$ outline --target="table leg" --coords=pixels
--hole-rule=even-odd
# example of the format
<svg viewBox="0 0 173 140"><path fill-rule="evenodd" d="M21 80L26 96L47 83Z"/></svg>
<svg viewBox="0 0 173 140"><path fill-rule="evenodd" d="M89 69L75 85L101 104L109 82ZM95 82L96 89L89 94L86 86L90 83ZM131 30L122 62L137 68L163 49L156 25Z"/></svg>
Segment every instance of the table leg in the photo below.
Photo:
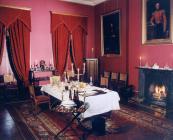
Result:
<svg viewBox="0 0 173 140"><path fill-rule="evenodd" d="M59 132L58 132L55 137L56 139L59 135L67 130L67 128L71 127L71 126L74 121L75 120L76 120L81 113L77 113L71 120L72 121L69 121L65 127Z"/></svg>

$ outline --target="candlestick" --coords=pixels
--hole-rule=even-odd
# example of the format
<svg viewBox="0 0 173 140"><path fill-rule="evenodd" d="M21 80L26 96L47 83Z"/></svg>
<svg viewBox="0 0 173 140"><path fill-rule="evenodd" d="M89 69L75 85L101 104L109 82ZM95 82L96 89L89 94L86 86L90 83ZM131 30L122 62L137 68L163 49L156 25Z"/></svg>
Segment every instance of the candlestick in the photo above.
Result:
<svg viewBox="0 0 173 140"><path fill-rule="evenodd" d="M92 57L94 57L94 48L91 49L92 53Z"/></svg>
<svg viewBox="0 0 173 140"><path fill-rule="evenodd" d="M83 74L85 74L85 63L83 63Z"/></svg>
<svg viewBox="0 0 173 140"><path fill-rule="evenodd" d="M93 85L92 80L92 76L90 76L90 85Z"/></svg>
<svg viewBox="0 0 173 140"><path fill-rule="evenodd" d="M141 68L141 64L142 58L140 55L139 60L140 60L139 65Z"/></svg>
<svg viewBox="0 0 173 140"><path fill-rule="evenodd" d="M70 80L70 78L68 74L67 77L68 83Z"/></svg>
<svg viewBox="0 0 173 140"><path fill-rule="evenodd" d="M78 72L77 75L77 79L79 82L79 69L78 67L77 72Z"/></svg>
<svg viewBox="0 0 173 140"><path fill-rule="evenodd" d="M66 72L64 70L64 79L66 83Z"/></svg>
<svg viewBox="0 0 173 140"><path fill-rule="evenodd" d="M71 65L72 73L74 71L73 66L73 62Z"/></svg>
<svg viewBox="0 0 173 140"><path fill-rule="evenodd" d="M79 73L77 76L77 80L79 83Z"/></svg>

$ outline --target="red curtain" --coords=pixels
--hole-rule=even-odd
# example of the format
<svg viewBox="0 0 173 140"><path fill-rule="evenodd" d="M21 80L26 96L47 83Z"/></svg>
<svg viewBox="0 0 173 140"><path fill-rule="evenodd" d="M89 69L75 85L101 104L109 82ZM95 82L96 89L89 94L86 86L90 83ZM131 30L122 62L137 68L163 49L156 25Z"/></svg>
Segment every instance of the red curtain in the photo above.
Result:
<svg viewBox="0 0 173 140"><path fill-rule="evenodd" d="M72 41L72 50L73 56L75 67L76 68L80 68L81 71L82 69L83 60L85 56L85 52L86 36L86 31L80 26L78 26L72 33L73 38Z"/></svg>
<svg viewBox="0 0 173 140"><path fill-rule="evenodd" d="M0 65L1 65L3 53L4 46L3 41L4 43L4 35L5 27L0 21Z"/></svg>
<svg viewBox="0 0 173 140"><path fill-rule="evenodd" d="M22 21L30 30L31 28L31 22L30 15L30 11L26 10L14 9L15 8L0 7L0 22L4 24L7 29L13 22L14 22L18 19L20 19L20 21Z"/></svg>
<svg viewBox="0 0 173 140"><path fill-rule="evenodd" d="M0 7L0 22L3 23L6 28L9 32L10 44L10 54L12 58L11 58L14 69L17 74L17 79L19 79L25 83L26 84L28 83L28 79L30 59L30 54L29 56L30 50L30 32L31 26L30 15L30 11L17 9L4 7Z"/></svg>
<svg viewBox="0 0 173 140"><path fill-rule="evenodd" d="M85 17L76 16L68 15L64 15L53 13L51 13L51 28L53 45L54 63L56 67L55 68L62 74L65 68L67 56L70 51L68 51L70 47L70 41L74 43L73 45L72 43L73 49L72 48L73 57L75 58L73 58L76 68L79 67L81 69L84 56L85 40L87 28L87 18ZM71 37L70 37L72 34L72 40ZM62 30L62 26L64 26L63 28ZM59 43L59 44L57 43L58 41Z"/></svg>
<svg viewBox="0 0 173 140"><path fill-rule="evenodd" d="M9 32L10 41L11 45L11 54L14 66L15 69L19 79L23 81L26 85L28 82L29 67L30 53L29 55L30 49L30 29L28 29L26 25L21 21L20 20L16 20L13 24L10 25L8 30Z"/></svg>
<svg viewBox="0 0 173 140"><path fill-rule="evenodd" d="M52 37L53 51L54 65L56 69L57 69L59 74L62 75L64 71L66 62L67 60L68 51L69 47L68 49L69 41L69 32L66 26L64 25L66 24L63 24L59 25L57 29L52 32Z"/></svg>
<svg viewBox="0 0 173 140"><path fill-rule="evenodd" d="M57 29L58 26L62 24L65 24L67 28L70 32L71 34L73 30L74 30L79 26L81 26L86 32L87 30L87 17L83 17L70 15L65 15L54 13L51 12L51 30L52 32Z"/></svg>

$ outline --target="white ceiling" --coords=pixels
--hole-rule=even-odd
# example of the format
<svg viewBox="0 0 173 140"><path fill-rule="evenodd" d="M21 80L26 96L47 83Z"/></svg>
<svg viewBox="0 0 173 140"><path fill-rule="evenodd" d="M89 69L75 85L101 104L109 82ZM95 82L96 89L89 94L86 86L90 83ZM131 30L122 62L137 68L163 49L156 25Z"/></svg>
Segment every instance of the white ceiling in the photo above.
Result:
<svg viewBox="0 0 173 140"><path fill-rule="evenodd" d="M87 5L94 6L103 2L107 0L60 0L63 1L71 2L75 3Z"/></svg>

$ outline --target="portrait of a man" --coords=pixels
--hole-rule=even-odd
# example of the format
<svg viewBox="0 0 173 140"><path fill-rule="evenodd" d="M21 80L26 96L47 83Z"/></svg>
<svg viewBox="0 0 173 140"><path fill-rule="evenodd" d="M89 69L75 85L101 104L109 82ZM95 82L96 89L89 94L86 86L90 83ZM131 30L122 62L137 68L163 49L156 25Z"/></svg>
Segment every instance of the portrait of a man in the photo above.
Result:
<svg viewBox="0 0 173 140"><path fill-rule="evenodd" d="M120 15L119 10L116 11L102 16L102 45L103 53L104 51L103 55L120 55L120 38L119 31L120 25L119 21Z"/></svg>
<svg viewBox="0 0 173 140"><path fill-rule="evenodd" d="M167 43L172 42L171 37L171 1L169 0L143 0L143 38L143 43L165 43L163 42Z"/></svg>
<svg viewBox="0 0 173 140"><path fill-rule="evenodd" d="M153 39L162 39L169 38L169 23L170 5L169 0L167 2L164 0L153 0L149 0L147 3L148 12L147 15L148 28L147 33L147 38L148 40Z"/></svg>

